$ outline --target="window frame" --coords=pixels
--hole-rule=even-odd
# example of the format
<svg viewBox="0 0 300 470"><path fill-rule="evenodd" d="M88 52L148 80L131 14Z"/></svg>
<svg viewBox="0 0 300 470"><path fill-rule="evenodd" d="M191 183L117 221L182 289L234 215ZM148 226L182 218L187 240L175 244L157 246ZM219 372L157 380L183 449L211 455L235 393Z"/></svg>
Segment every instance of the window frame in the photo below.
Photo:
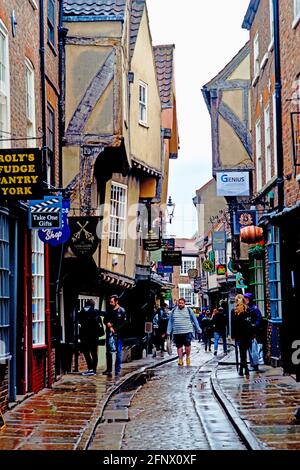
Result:
<svg viewBox="0 0 300 470"><path fill-rule="evenodd" d="M11 148L11 140L5 140L1 141L1 139L8 139L10 136L11 122L9 108L10 110L10 87L9 46L9 36L8 31L4 24L0 18L0 33L3 37L3 62L0 62L5 65L1 66L0 63L0 68L5 67L4 74L4 80L0 80L0 103L3 107L4 111L3 112L3 128L0 123L0 148Z"/></svg>
<svg viewBox="0 0 300 470"><path fill-rule="evenodd" d="M262 163L262 136L261 119L260 119L256 122L255 127L255 131L256 153L256 187L258 193L262 188L263 186ZM257 137L259 136L260 138Z"/></svg>
<svg viewBox="0 0 300 470"><path fill-rule="evenodd" d="M35 75L33 66L31 62L28 58L25 58L25 71L26 93L26 118L27 138L29 139L27 142L28 146L32 146L35 147L36 145L35 136L36 138L36 121L35 98Z"/></svg>
<svg viewBox="0 0 300 470"><path fill-rule="evenodd" d="M259 33L257 32L254 37L253 42L253 68L254 78L258 76L260 71L260 65L259 56L260 52L259 47Z"/></svg>
<svg viewBox="0 0 300 470"><path fill-rule="evenodd" d="M138 83L139 102L139 106L138 117L139 124L146 125L148 125L148 84L140 80ZM142 88L145 92L145 96L144 101L141 100L141 96L140 91ZM145 114L145 116L143 116L143 115L143 110Z"/></svg>
<svg viewBox="0 0 300 470"><path fill-rule="evenodd" d="M277 117L276 110L276 93L274 92L272 96L272 104L273 110L272 108L273 114L272 112L273 130L273 152L274 170L274 175L277 175L278 171L277 166L277 126L276 115Z"/></svg>
<svg viewBox="0 0 300 470"><path fill-rule="evenodd" d="M47 11L47 40L49 44L53 47L55 47L55 35L56 11L56 7L55 0L48 0ZM49 14L50 13L50 9L49 7L51 3L53 6L53 21Z"/></svg>
<svg viewBox="0 0 300 470"><path fill-rule="evenodd" d="M118 182L112 181L111 184L110 198L109 227L109 239L108 244L109 252L125 253L125 237L126 231L127 209L128 188L129 187L125 185ZM117 199L112 199L114 188L117 190L116 193L124 191L123 201L120 203L124 205L123 206L123 215L117 215L113 214L112 211L113 206L112 201L118 202L118 205L116 211L119 214L120 209L119 207L120 201ZM117 220L114 225L113 219ZM111 241L115 241L113 245ZM118 229L120 225L121 229ZM115 227L115 230L111 229Z"/></svg>
<svg viewBox="0 0 300 470"><path fill-rule="evenodd" d="M181 297L186 299L186 306L198 306L199 303L197 299L197 294L194 293L193 289L190 284L178 284L178 298L182 298ZM186 295L187 290L189 293L189 297L187 300L187 293Z"/></svg>
<svg viewBox="0 0 300 470"><path fill-rule="evenodd" d="M265 107L264 112L264 129L265 151L265 178L267 184L272 178L272 158L271 135L271 123L270 106L269 104Z"/></svg>
<svg viewBox="0 0 300 470"><path fill-rule="evenodd" d="M43 242L39 239L37 230L32 230L31 235L31 242L32 276L32 297L31 295L32 303L32 343L33 347L42 347L46 345L46 333L45 296L45 247ZM37 307L33 308L35 304Z"/></svg>
<svg viewBox="0 0 300 470"><path fill-rule="evenodd" d="M0 208L0 266L0 343L0 361L7 360L10 358L10 344L9 340L10 324L10 250L9 227L9 216L8 212Z"/></svg>
<svg viewBox="0 0 300 470"><path fill-rule="evenodd" d="M260 310L265 319L265 311L266 313L265 306L265 260L256 260L253 256L249 255L249 276L250 280L249 284L251 287L251 289L254 293L254 298L253 300Z"/></svg>
<svg viewBox="0 0 300 470"><path fill-rule="evenodd" d="M298 23L300 19L300 0L294 0L294 6L293 11L294 9L293 22L293 27L295 27Z"/></svg>
<svg viewBox="0 0 300 470"><path fill-rule="evenodd" d="M195 257L191 257L183 256L182 259L182 263L180 267L180 276L188 276L188 270L191 269L196 269L197 265L197 258ZM190 267L189 267L186 269L185 270L184 264L188 262L191 263Z"/></svg>
<svg viewBox="0 0 300 470"><path fill-rule="evenodd" d="M54 109L48 101L47 106L47 183L50 184L54 183L54 173L55 167L54 169L55 141L55 111ZM53 121L53 129L50 128L50 114L52 115ZM52 131L52 134L53 148L51 148L50 143L50 135Z"/></svg>
<svg viewBox="0 0 300 470"><path fill-rule="evenodd" d="M270 315L271 321L276 322L282 322L282 291L281 287L280 266L280 231L278 227L274 226L268 228L268 239L267 243L268 259L268 279L270 302Z"/></svg>

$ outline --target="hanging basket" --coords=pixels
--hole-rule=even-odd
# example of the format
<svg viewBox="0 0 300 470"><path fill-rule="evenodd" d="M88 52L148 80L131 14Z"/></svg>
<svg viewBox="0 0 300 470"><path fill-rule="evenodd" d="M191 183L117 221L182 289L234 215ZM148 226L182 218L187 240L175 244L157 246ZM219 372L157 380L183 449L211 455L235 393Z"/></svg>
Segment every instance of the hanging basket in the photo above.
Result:
<svg viewBox="0 0 300 470"><path fill-rule="evenodd" d="M252 225L247 227L241 228L240 233L240 238L241 242L248 244L252 244L260 242L263 240L263 228Z"/></svg>
<svg viewBox="0 0 300 470"><path fill-rule="evenodd" d="M254 259L259 260L263 260L265 255L264 245L258 244L256 244L256 245L249 248L248 251L249 255L251 255Z"/></svg>

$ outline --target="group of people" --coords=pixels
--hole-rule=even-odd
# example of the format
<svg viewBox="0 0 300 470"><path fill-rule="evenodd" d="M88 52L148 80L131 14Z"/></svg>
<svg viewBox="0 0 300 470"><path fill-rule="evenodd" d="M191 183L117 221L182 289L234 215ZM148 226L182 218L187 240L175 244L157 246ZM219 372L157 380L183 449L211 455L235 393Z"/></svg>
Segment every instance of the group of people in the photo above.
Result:
<svg viewBox="0 0 300 470"><path fill-rule="evenodd" d="M211 339L214 338L214 355L217 355L219 340L222 339L224 353L227 354L227 319L222 307L214 309L212 315L208 309L197 318L191 308L187 306L184 298L180 298L170 312L167 303L162 307L155 307L152 323L153 330L152 337L152 354L155 358L158 350L163 357L165 350L165 342L168 337L172 339L176 346L178 357L178 365L182 368L184 355L187 367L191 365L191 343L194 337L198 336L204 343L205 351L211 351ZM236 347L240 357L239 366L239 374L249 376L249 371L247 363L247 350L249 354L252 368L257 371L262 355L262 314L252 300L252 294L246 293L235 296L235 306L232 312L232 328L231 335L236 343ZM103 374L112 377L112 353L116 352L115 369L115 376L119 376L121 371L123 338L126 321L126 313L124 308L119 305L118 295L112 295L109 301L109 310L105 312L103 322L106 326L106 357L107 367ZM104 335L104 329L102 323L100 312L96 309L94 300L87 300L85 307L79 312L80 335L81 349L85 357L88 369L82 375L95 375L98 361L97 349L99 342L99 337Z"/></svg>
<svg viewBox="0 0 300 470"><path fill-rule="evenodd" d="M199 341L203 341L206 352L211 350L211 343L212 337L214 340L214 355L217 355L219 342L222 338L223 346L223 352L227 355L227 321L223 307L213 309L212 314L208 308L200 314L198 318L199 325L201 330L199 337Z"/></svg>
<svg viewBox="0 0 300 470"><path fill-rule="evenodd" d="M95 303L93 299L86 300L85 305L78 315L80 346L81 351L84 355L87 365L87 370L82 374L88 376L96 374L98 359L98 350L99 338L104 335L104 330L101 316L99 310L95 309ZM124 328L126 324L126 312L124 308L119 305L119 299L117 295L112 295L109 300L109 308L104 314L103 322L106 327L106 359L107 367L103 374L112 377L112 353L116 352L115 369L115 376L119 376L121 371ZM112 349L112 341L114 346Z"/></svg>

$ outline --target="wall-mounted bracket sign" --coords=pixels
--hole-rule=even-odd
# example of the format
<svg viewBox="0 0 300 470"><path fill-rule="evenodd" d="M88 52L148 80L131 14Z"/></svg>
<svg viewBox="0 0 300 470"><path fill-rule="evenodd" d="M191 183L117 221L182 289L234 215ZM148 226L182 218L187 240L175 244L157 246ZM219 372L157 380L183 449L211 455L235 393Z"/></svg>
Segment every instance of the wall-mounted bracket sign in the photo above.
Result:
<svg viewBox="0 0 300 470"><path fill-rule="evenodd" d="M52 246L56 246L65 242L69 239L70 234L70 230L68 224L68 213L70 209L70 199L64 199L62 202L62 221L60 229L45 229L39 230L38 235L41 241L49 244Z"/></svg>
<svg viewBox="0 0 300 470"><path fill-rule="evenodd" d="M162 265L167 266L181 266L182 262L182 251L173 251L170 250L166 251L162 251Z"/></svg>
<svg viewBox="0 0 300 470"><path fill-rule="evenodd" d="M42 193L42 151L38 148L30 148L28 149L0 149L0 196L6 198L13 198L19 200L23 199L27 200L36 197L41 197Z"/></svg>
<svg viewBox="0 0 300 470"><path fill-rule="evenodd" d="M42 229L61 228L62 201L62 196L48 196L41 200L36 200L30 201L28 209L29 209L29 229Z"/></svg>

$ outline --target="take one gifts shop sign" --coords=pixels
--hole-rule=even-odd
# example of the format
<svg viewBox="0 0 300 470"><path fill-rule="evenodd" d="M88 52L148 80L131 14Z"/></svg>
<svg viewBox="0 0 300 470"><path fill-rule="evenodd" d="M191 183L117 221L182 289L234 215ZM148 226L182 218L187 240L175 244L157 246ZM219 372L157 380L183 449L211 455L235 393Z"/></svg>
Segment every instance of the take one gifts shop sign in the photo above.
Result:
<svg viewBox="0 0 300 470"><path fill-rule="evenodd" d="M42 168L42 151L38 148L24 149L4 149L0 150L0 196L5 198L28 199L33 199L37 196L41 196Z"/></svg>

